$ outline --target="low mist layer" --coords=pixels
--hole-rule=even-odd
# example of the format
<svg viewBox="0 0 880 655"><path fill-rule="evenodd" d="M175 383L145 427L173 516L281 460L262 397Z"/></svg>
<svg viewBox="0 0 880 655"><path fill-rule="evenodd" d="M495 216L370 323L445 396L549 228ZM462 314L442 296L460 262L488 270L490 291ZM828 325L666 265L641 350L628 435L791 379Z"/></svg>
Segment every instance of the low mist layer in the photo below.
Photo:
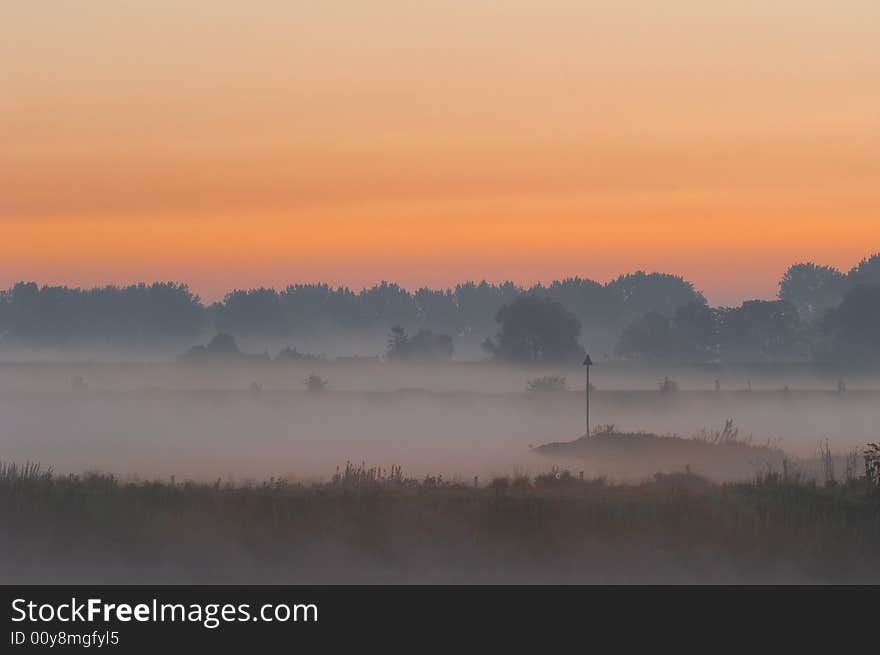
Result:
<svg viewBox="0 0 880 655"><path fill-rule="evenodd" d="M530 447L576 439L585 433L584 391L526 392L526 380L553 369L521 369L488 365L409 366L405 365L320 363L311 365L41 365L0 367L0 405L3 459L39 461L65 472L100 470L127 476L239 480L274 475L302 479L324 479L347 460L385 466L402 465L414 473L470 477L511 473L515 469L540 470ZM866 380L839 393L828 379L804 376L784 391L777 379L756 376L748 392L744 386L749 380L733 378L730 389L714 390L709 381L713 373L678 371L679 391L663 393L658 386L656 369L603 371L592 376L601 387L591 393L593 426L614 424L616 430L688 437L734 419L741 439L782 449L790 457L812 457L827 439L838 453L860 448L876 438L876 404L880 396ZM654 462L648 457L600 467L583 464L588 473L626 480L697 463L684 457L680 462ZM313 372L328 384L320 393L307 392L304 381ZM731 478L749 478L763 466L757 462L754 470L730 469Z"/></svg>

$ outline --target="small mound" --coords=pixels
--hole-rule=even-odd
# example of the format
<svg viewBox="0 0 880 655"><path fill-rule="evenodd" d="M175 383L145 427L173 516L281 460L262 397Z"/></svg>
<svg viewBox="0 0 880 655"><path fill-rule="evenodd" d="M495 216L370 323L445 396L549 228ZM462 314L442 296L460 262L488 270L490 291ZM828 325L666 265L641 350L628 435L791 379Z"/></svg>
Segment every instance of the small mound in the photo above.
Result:
<svg viewBox="0 0 880 655"><path fill-rule="evenodd" d="M783 451L768 445L757 445L741 440L712 441L699 438L686 438L638 432L607 432L567 442L556 442L535 447L532 452L551 459L579 459L592 475L606 475L613 478L650 478L657 472L691 470L716 481L726 481L752 479L758 474L770 470L780 470L786 457Z"/></svg>

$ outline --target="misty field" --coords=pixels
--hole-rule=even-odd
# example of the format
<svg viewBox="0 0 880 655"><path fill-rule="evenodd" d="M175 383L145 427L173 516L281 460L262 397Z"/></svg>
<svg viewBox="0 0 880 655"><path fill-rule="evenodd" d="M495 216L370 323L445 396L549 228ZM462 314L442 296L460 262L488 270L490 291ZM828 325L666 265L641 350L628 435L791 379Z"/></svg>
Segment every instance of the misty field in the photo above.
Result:
<svg viewBox="0 0 880 655"><path fill-rule="evenodd" d="M862 452L876 437L876 379L854 379L846 392L835 389L835 377L797 369L728 370L722 390L713 388L718 370L604 367L592 396L593 433L584 439L584 394L577 387L581 369L481 365L411 366L375 362L237 363L233 365L103 364L28 364L0 366L1 459L6 462L41 461L55 471L3 465L0 481L0 582L334 583L547 582L880 582L880 497L866 474ZM342 464L347 461L395 463L382 469ZM675 392L657 387L667 374L678 382ZM327 384L311 391L305 382L313 375Z"/></svg>
<svg viewBox="0 0 880 655"><path fill-rule="evenodd" d="M690 456L661 462L639 453L574 465L564 460L536 464L530 447L572 440L584 434L583 370L551 366L514 368L487 364L393 365L382 362L277 364L273 362L204 366L165 364L41 364L0 366L0 457L8 461L46 461L62 474L95 469L126 477L244 480L274 476L302 480L320 479L346 459L397 463L419 476L441 471L465 477L503 475L518 467L537 473L546 465L575 466L589 477L604 476L613 481L636 482L659 471L683 470L686 465L718 482L750 479L763 470L763 461L726 468L722 457L705 466ZM781 449L791 457L810 458L827 439L836 452L846 453L876 439L877 379L852 380L846 394L836 392L836 377L783 368L727 371L720 392L712 389L718 370L609 366L596 367L592 409L593 426L613 424L618 432L646 432L690 438L734 418L742 439ZM568 391L529 394L527 380L548 375L568 376ZM309 394L303 382L313 372L329 382L325 392ZM674 377L682 387L676 393L659 393L656 382L666 375ZM73 391L70 380L82 377L87 388Z"/></svg>
<svg viewBox="0 0 880 655"><path fill-rule="evenodd" d="M110 475L57 476L39 469L5 466L0 475L0 519L7 528L0 535L0 577L5 582L328 583L509 582L585 583L688 582L880 582L880 496L864 477L827 485L771 473L748 483L716 485L692 473L660 474L638 485L613 485L602 479L589 480L557 468L536 476L515 475L474 483L431 476L411 480L399 469L367 469L349 464L324 484L299 484L277 479L250 485L166 482L121 482Z"/></svg>

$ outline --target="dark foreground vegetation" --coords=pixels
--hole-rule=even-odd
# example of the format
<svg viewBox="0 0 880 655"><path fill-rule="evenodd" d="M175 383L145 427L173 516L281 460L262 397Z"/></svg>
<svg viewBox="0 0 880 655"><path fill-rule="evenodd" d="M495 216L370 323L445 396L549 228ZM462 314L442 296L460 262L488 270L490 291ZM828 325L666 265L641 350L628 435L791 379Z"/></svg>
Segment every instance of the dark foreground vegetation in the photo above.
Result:
<svg viewBox="0 0 880 655"><path fill-rule="evenodd" d="M587 480L557 469L535 477L518 475L486 481L450 481L442 478L408 479L396 466L388 471L348 465L328 482L307 485L278 480L249 485L161 482L122 482L110 475L56 476L37 467L1 467L0 482L0 579L4 582L326 583L415 582L809 582L880 583L880 494L867 476L826 486L772 472L746 484L717 485L691 473L661 474L639 485L611 485L601 479Z"/></svg>

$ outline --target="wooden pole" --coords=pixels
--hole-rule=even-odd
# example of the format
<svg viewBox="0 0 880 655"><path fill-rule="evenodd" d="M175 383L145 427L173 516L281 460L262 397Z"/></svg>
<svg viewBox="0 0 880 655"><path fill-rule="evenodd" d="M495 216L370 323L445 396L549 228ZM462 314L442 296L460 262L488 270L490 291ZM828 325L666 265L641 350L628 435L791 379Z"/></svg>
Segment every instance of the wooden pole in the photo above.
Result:
<svg viewBox="0 0 880 655"><path fill-rule="evenodd" d="M590 366L588 365L585 367L586 369L586 435L589 439L590 435Z"/></svg>

